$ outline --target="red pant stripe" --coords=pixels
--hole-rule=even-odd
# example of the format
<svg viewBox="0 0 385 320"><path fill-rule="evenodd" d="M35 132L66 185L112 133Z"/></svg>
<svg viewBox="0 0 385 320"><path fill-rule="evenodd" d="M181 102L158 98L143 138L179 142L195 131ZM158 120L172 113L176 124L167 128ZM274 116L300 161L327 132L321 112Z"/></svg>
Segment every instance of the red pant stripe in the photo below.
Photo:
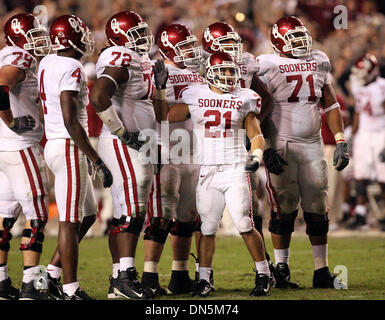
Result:
<svg viewBox="0 0 385 320"><path fill-rule="evenodd" d="M140 212L139 211L138 194L136 176L133 167L132 162L129 155L127 145L123 144L122 143L123 151L124 155L127 162L130 173L132 183L133 193L135 208L136 213Z"/></svg>
<svg viewBox="0 0 385 320"><path fill-rule="evenodd" d="M65 154L66 159L67 179L67 187L66 208L66 220L67 222L71 222L71 210L72 190L72 169L70 155L71 141L70 139L66 139Z"/></svg>

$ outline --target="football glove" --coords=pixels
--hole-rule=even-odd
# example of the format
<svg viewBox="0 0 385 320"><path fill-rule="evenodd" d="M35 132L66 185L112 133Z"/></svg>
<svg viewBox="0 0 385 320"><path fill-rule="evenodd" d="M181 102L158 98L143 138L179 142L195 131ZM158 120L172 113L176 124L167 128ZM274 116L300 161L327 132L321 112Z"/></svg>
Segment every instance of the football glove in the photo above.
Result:
<svg viewBox="0 0 385 320"><path fill-rule="evenodd" d="M265 150L263 155L264 161L266 167L269 172L274 174L277 175L281 174L284 170L283 165L288 165L288 164L277 152L277 151L271 148L269 148Z"/></svg>
<svg viewBox="0 0 385 320"><path fill-rule="evenodd" d="M113 178L111 173L110 171L101 159L99 159L94 165L95 170L97 175L101 178L104 187L107 188L111 186L113 182Z"/></svg>
<svg viewBox="0 0 385 320"><path fill-rule="evenodd" d="M166 68L163 60L157 59L154 66L154 77L156 88L157 90L161 90L166 89L166 85L168 78L168 69Z"/></svg>
<svg viewBox="0 0 385 320"><path fill-rule="evenodd" d="M249 172L256 172L258 170L260 163L260 161L258 157L254 155L249 155L246 163L245 170Z"/></svg>
<svg viewBox="0 0 385 320"><path fill-rule="evenodd" d="M379 158L381 162L385 162L385 147L379 155Z"/></svg>
<svg viewBox="0 0 385 320"><path fill-rule="evenodd" d="M349 156L347 148L347 143L345 142L340 142L336 144L336 149L333 156L333 165L337 171L342 171L349 163Z"/></svg>
<svg viewBox="0 0 385 320"><path fill-rule="evenodd" d="M13 125L10 127L9 128L13 131L18 134L22 134L29 131L33 130L35 126L35 119L30 115L27 116L17 117L13 119Z"/></svg>
<svg viewBox="0 0 385 320"><path fill-rule="evenodd" d="M140 141L138 140L139 134L139 132L128 132L126 129L123 134L117 137L119 137L119 138L122 142L123 143L136 150L139 151L143 144L147 142L145 141Z"/></svg>

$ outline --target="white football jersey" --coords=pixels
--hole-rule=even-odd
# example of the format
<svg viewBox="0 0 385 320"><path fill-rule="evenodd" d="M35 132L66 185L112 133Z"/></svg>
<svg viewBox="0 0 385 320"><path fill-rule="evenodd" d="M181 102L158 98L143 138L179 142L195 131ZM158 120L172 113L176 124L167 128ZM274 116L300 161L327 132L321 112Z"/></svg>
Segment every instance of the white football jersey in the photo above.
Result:
<svg viewBox="0 0 385 320"><path fill-rule="evenodd" d="M126 68L129 73L129 80L117 88L112 98L112 105L118 113L128 131L134 132L150 128L155 130L155 115L151 99L154 89L152 75L152 63L147 54L141 55L134 51L121 46L112 46L103 50L99 57L96 67L96 71L97 77L100 77L106 67L119 67ZM111 131L103 124L101 136L110 136L117 138L109 132Z"/></svg>
<svg viewBox="0 0 385 320"><path fill-rule="evenodd" d="M260 112L261 102L260 96L250 89L244 88L239 88L230 93L218 94L211 90L207 84L201 85L193 85L186 88L182 94L182 102L188 105L194 127L194 133L197 139L197 154L195 158L196 163L203 165L215 165L241 163L247 161L247 152L245 146L245 131L243 127L244 120L248 113L253 112L257 114Z"/></svg>
<svg viewBox="0 0 385 320"><path fill-rule="evenodd" d="M22 70L25 72L25 80L15 85L9 93L10 105L14 117L30 115L34 118L36 124L33 130L27 132L21 135L17 134L8 128L6 124L0 119L0 151L15 151L24 149L37 144L41 139L43 135L43 128L40 119L40 108L38 104L38 96L37 77L36 73L37 69L37 61L26 51L18 47L7 46L0 50L0 69L4 66L13 66Z"/></svg>
<svg viewBox="0 0 385 320"><path fill-rule="evenodd" d="M385 114L383 105L385 101L385 79L381 77L377 77L377 79L371 83L365 86L352 86L351 88L355 103L355 110L359 115L359 130L370 131L374 131L385 130Z"/></svg>
<svg viewBox="0 0 385 320"><path fill-rule="evenodd" d="M40 97L44 112L45 132L47 140L72 138L65 127L60 100L61 91L78 91L78 105L79 109L77 113L80 123L88 134L87 112L86 108L89 102L88 94L87 79L82 64L77 60L73 58L61 56L55 54L51 54L44 57L39 64L38 81Z"/></svg>
<svg viewBox="0 0 385 320"><path fill-rule="evenodd" d="M178 68L170 64L165 64L169 72L169 75L166 87L166 98L170 108L171 106L181 102L181 95L182 91L190 85L199 84L205 83L205 80L198 73L191 70L187 68L184 69ZM175 136L171 136L171 139L168 141L170 149L174 145L178 143L177 134L174 130L181 129L188 130L190 137L189 142L191 143L189 147L192 154L193 151L193 147L192 143L193 139L193 124L190 118L187 120L182 122L172 123L169 124L169 137L174 132ZM157 131L160 135L160 125L161 124L157 123ZM170 160L174 157L170 154Z"/></svg>
<svg viewBox="0 0 385 320"><path fill-rule="evenodd" d="M326 54L318 50L313 50L309 56L298 59L282 57L278 54L266 54L260 55L257 59L259 63L260 69L258 74L260 78L267 86L268 91L272 94L273 99L272 104L273 109L269 117L268 137L273 140L277 137L303 142L310 141L317 141L321 138L320 134L321 122L321 116L318 104L322 94L322 88L327 84L331 83L329 74L331 67L330 62Z"/></svg>

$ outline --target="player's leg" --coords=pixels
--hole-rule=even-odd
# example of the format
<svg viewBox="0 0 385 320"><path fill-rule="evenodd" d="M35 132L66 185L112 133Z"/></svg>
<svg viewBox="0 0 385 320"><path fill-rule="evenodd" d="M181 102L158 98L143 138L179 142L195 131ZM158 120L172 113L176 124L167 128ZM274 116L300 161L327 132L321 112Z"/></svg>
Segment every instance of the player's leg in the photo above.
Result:
<svg viewBox="0 0 385 320"><path fill-rule="evenodd" d="M80 286L77 277L77 273L79 249L79 235L81 223L84 213L84 205L88 184L88 170L86 157L70 139L48 141L45 148L45 158L48 166L55 176L55 195L59 213L59 226L58 247L63 274L63 283L64 299L75 300L92 300Z"/></svg>
<svg viewBox="0 0 385 320"><path fill-rule="evenodd" d="M151 291L155 296L160 296L167 295L167 291L159 285L158 265L160 260L164 245L170 231L174 224L172 220L178 198L177 200L171 199L171 202L164 198L164 193L172 193L178 197L177 190L179 186L180 180L178 169L171 165L163 165L158 173L154 177L149 198L148 211L148 222L144 234L144 269L142 277L142 283L143 287Z"/></svg>
<svg viewBox="0 0 385 320"><path fill-rule="evenodd" d="M178 205L175 212L175 224L173 228L170 232L171 236L170 237L173 254L172 271L170 282L168 286L169 291L175 294L180 293L186 293L191 292L193 282L189 276L189 260L193 233L196 227L197 212L196 205L196 190L199 173L199 166L190 164L192 165L180 165L179 167L181 174L181 182L179 188L179 198Z"/></svg>
<svg viewBox="0 0 385 320"><path fill-rule="evenodd" d="M84 205L84 215L80 226L79 235L79 243L84 237L87 233L90 228L96 220L97 210L98 212L98 207L94 193L91 177L88 175L88 181L87 192ZM49 291L51 296L58 300L62 299L64 294L61 282L60 281L62 270L59 251L57 247L52 257L50 262L47 266L46 270L48 274L49 287Z"/></svg>
<svg viewBox="0 0 385 320"><path fill-rule="evenodd" d="M202 235L199 244L200 255L199 258L199 281L194 286L192 295L204 297L208 296L211 290L210 279L211 268L215 249L215 239L225 206L225 199L223 190L219 189L222 187L217 182L216 167L202 166L200 170L200 175L196 192L196 198L197 210L201 220L201 231Z"/></svg>
<svg viewBox="0 0 385 320"><path fill-rule="evenodd" d="M10 249L10 241L12 238L11 230L21 211L21 206L15 199L7 177L0 171L0 184L2 187L0 190L0 300L17 300L20 294L18 289L14 287L8 273L8 253Z"/></svg>
<svg viewBox="0 0 385 320"><path fill-rule="evenodd" d="M266 184L266 188L271 208L271 215L269 223L269 230L271 233L276 269L274 276L276 281L275 288L298 288L298 284L294 283L290 281L291 276L289 267L290 247L291 235L294 230L294 224L298 213L299 191L297 181L297 163L290 147L292 144L288 146L284 144L277 151L288 163L283 172L278 175L272 174L266 171L267 179Z"/></svg>
<svg viewBox="0 0 385 320"><path fill-rule="evenodd" d="M252 258L257 272L255 282L255 286L250 295L255 296L268 295L271 287L272 278L270 273L269 266L265 253L265 247L260 233L255 229L253 225L251 185L248 173L241 167L236 169L225 171L218 174L222 176L223 185L226 185L225 200L231 216L233 220L235 227L242 237L249 252Z"/></svg>
<svg viewBox="0 0 385 320"><path fill-rule="evenodd" d="M303 158L303 162L299 164L298 173L298 180L300 187L301 201L301 205L304 212L304 218L306 225L306 233L308 234L312 247L314 262L313 288L335 288L333 283L335 276L331 275L328 266L328 243L327 235L329 227L329 223L327 207L328 169L322 142L317 143L297 145L308 155L308 159Z"/></svg>
<svg viewBox="0 0 385 320"><path fill-rule="evenodd" d="M43 245L44 237L44 228L48 218L48 197L46 189L47 182L47 178L45 174L44 165L40 155L38 147L30 147L19 151L11 152L7 152L4 156L8 157L8 164L3 172L7 175L9 181L15 198L20 204L26 219L24 229L21 235L21 241L19 249L22 250L24 270L22 287L20 295L20 299L31 300L49 299L47 295L36 290L34 285L34 281L40 274L39 263Z"/></svg>

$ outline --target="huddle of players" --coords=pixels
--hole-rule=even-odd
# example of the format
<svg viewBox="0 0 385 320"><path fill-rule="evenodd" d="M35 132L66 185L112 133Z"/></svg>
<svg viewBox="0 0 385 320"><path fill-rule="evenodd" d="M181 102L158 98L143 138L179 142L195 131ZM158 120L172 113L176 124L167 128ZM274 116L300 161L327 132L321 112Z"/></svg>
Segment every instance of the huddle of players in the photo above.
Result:
<svg viewBox="0 0 385 320"><path fill-rule="evenodd" d="M226 205L253 259L257 271L252 296L268 295L272 286L283 288L299 286L291 282L288 264L290 239L298 209L299 196L313 250L315 266L313 287L333 288L335 277L329 273L327 258L327 173L320 133L320 116L317 108L320 101L327 114L329 125L336 138L335 167L341 171L349 162L339 108L329 76L330 62L324 53L311 49L311 38L300 20L294 17L283 17L273 26L271 42L278 54L261 55L258 59L242 51L241 38L227 23L214 23L206 29L202 38L204 54L198 46L196 38L187 27L175 23L161 30L157 43L163 59L152 63L148 55L154 41L150 28L137 13L127 11L114 14L106 24L106 35L110 46L102 50L96 66L97 78L90 96L94 108L104 124L96 152L87 138L87 119L88 91L84 71L79 59L93 53L93 41L87 26L77 16L65 15L54 20L47 36L45 30L32 15L24 14L11 17L4 28L8 46L1 50L1 108L0 136L6 143L1 143L0 178L6 188L0 194L2 225L0 236L0 297L17 299L19 292L11 284L6 265L11 229L22 208L27 220L21 243L25 268L20 299L59 299L80 300L91 299L77 281L78 244L94 221L97 210L90 178L93 171L101 177L104 187L111 187L115 214L107 237L113 263L108 298L146 299L168 293L159 284L158 265L166 238L170 234L173 253L172 272L168 289L172 294L187 293L204 297L212 291L212 262L215 249L215 235ZM47 216L46 179L38 146L43 134L37 103L38 90L44 117L44 127L47 140L44 150L44 159L55 177L55 194L60 216L58 245L43 278L38 267ZM252 186L256 185L256 172L263 158L267 169L267 188L272 211L269 229L272 235L276 267L270 262L264 246L261 217L252 208ZM162 120L170 123L170 138L161 136L160 152L168 161L157 167L143 161L144 140L140 138L139 131L157 128ZM197 164L174 164L172 132L180 127L197 136L197 150L190 149L190 157L198 156ZM142 282L138 282L135 264L135 253L138 239L147 218L144 234L145 254ZM197 231L198 276L195 282L188 277L188 261L193 232ZM248 146L238 136L241 128L246 131ZM44 281L49 285L48 295L38 289ZM259 126L263 119L264 135ZM202 69L203 56L207 56ZM63 273L63 286L59 282ZM56 54L47 54L52 49Z"/></svg>

